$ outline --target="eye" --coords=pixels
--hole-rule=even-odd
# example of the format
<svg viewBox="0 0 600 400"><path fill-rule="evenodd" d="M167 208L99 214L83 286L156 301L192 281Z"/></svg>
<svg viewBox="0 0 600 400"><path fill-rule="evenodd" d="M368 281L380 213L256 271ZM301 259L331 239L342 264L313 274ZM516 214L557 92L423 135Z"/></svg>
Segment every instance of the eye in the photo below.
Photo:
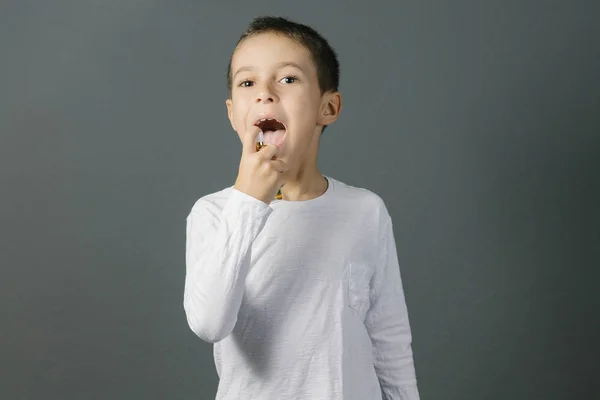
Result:
<svg viewBox="0 0 600 400"><path fill-rule="evenodd" d="M282 82L288 84L294 83L299 79L295 76L287 76L280 80L280 82Z"/></svg>
<svg viewBox="0 0 600 400"><path fill-rule="evenodd" d="M244 80L237 85L240 87L250 87L255 83L249 80Z"/></svg>

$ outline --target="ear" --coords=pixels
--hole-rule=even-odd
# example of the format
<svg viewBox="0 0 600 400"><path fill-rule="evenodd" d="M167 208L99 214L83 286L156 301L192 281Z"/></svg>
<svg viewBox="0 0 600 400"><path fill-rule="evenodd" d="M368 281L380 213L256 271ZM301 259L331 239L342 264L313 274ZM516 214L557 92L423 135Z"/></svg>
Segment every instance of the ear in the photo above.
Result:
<svg viewBox="0 0 600 400"><path fill-rule="evenodd" d="M317 120L317 124L325 126L330 124L336 121L341 111L342 107L342 98L340 92L334 91L336 92L327 92L323 95L321 105L320 111Z"/></svg>
<svg viewBox="0 0 600 400"><path fill-rule="evenodd" d="M226 103L227 110L229 121L230 119L230 123L234 131L236 131L234 120L233 109L232 100L227 98Z"/></svg>

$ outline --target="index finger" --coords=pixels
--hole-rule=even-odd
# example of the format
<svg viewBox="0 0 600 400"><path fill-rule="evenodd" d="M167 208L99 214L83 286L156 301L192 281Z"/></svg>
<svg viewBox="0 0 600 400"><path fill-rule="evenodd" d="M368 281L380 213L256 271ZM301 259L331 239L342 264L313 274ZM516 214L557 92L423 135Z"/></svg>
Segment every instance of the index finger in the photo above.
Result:
<svg viewBox="0 0 600 400"><path fill-rule="evenodd" d="M257 137L261 130L258 126L253 126L252 128L246 131L243 142L243 153L248 154L257 153L256 147Z"/></svg>

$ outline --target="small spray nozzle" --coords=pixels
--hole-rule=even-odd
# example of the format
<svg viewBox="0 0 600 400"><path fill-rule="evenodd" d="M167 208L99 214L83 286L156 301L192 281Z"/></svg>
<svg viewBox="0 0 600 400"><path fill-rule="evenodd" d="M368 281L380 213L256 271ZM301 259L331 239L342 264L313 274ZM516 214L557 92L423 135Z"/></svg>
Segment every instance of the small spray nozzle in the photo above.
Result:
<svg viewBox="0 0 600 400"><path fill-rule="evenodd" d="M264 136L262 130L261 131L260 130L256 139L256 151L259 151L265 146L264 141Z"/></svg>

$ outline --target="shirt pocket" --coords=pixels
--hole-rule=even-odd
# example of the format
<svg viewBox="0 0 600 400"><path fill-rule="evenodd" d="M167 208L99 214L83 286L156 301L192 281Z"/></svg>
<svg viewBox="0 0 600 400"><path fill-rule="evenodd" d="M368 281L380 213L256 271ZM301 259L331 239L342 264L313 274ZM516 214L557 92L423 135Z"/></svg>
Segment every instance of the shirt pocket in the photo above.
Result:
<svg viewBox="0 0 600 400"><path fill-rule="evenodd" d="M372 275L372 270L368 264L357 263L353 262L348 264L348 278L347 282L348 286L348 298L349 307L355 311L363 322L370 305L370 283Z"/></svg>

